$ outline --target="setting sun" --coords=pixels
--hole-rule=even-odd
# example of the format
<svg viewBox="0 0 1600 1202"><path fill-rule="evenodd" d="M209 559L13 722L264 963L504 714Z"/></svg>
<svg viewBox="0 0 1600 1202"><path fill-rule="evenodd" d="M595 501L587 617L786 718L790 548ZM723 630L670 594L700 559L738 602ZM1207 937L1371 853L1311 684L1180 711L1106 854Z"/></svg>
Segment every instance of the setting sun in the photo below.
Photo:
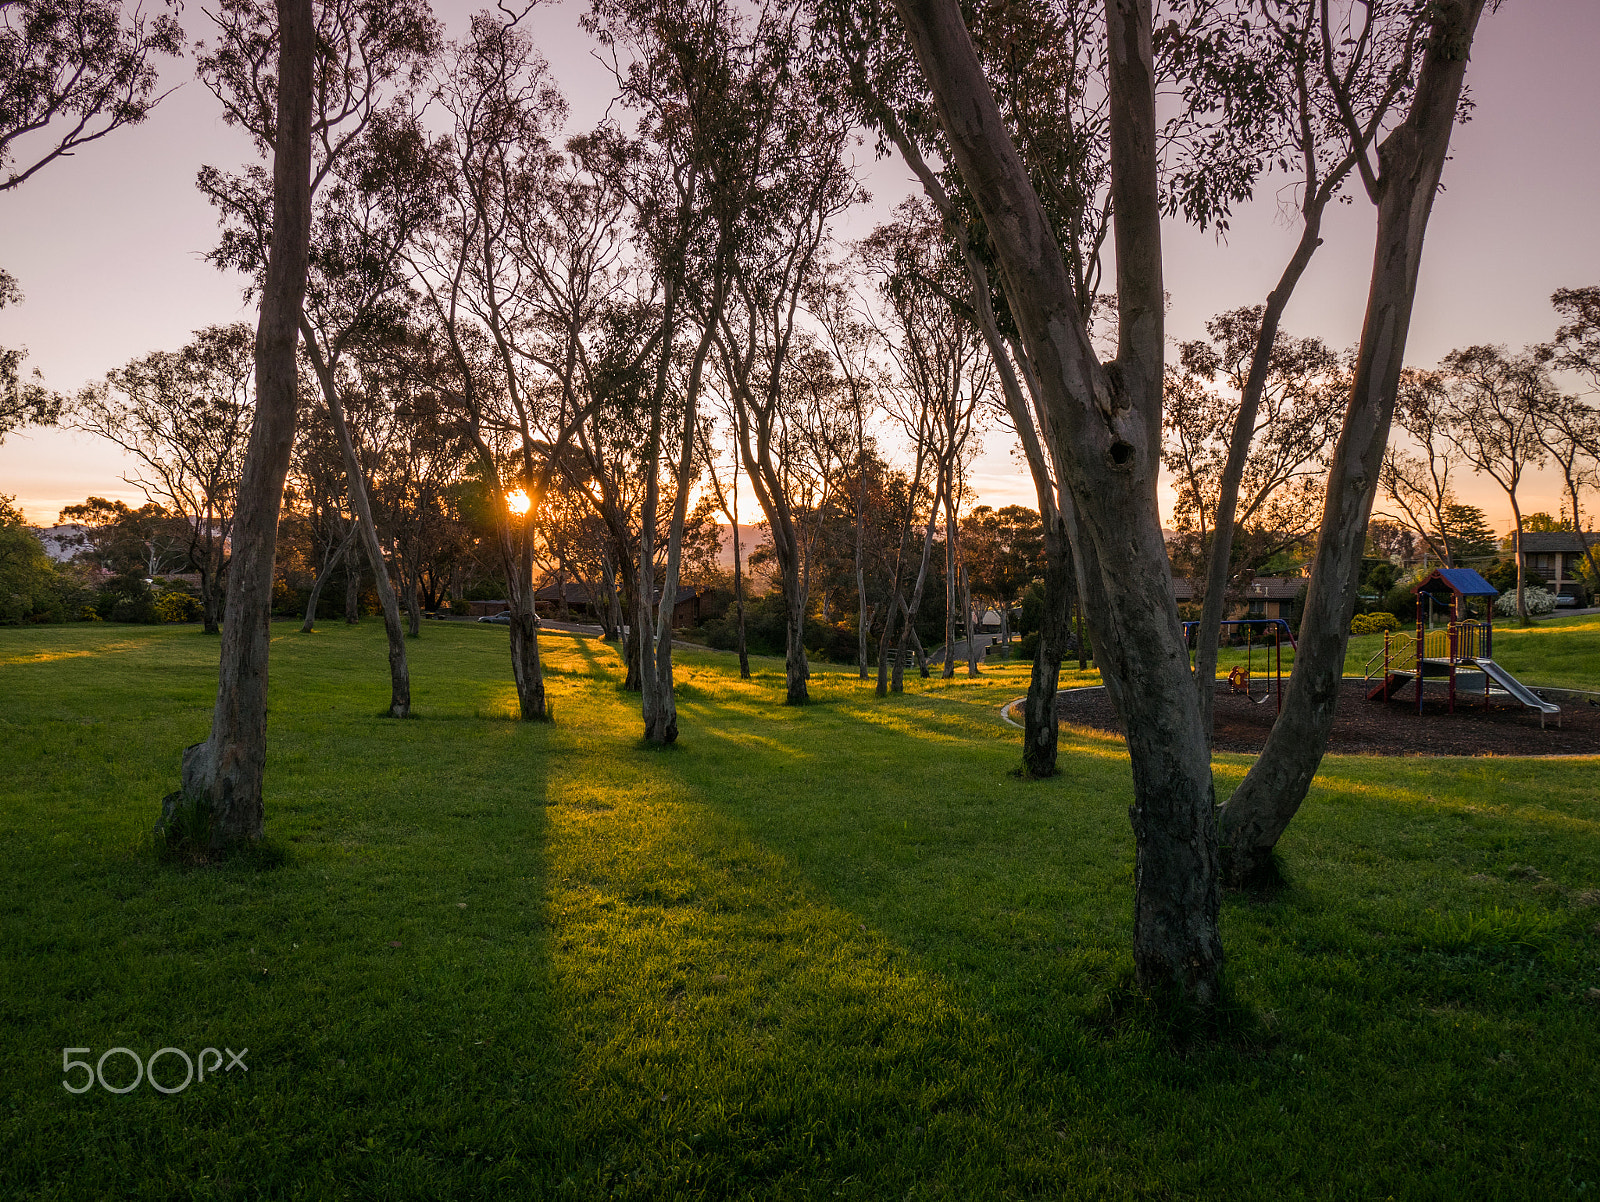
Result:
<svg viewBox="0 0 1600 1202"><path fill-rule="evenodd" d="M506 499L508 507L512 513L521 516L529 512L532 502L525 490L517 489L507 493Z"/></svg>

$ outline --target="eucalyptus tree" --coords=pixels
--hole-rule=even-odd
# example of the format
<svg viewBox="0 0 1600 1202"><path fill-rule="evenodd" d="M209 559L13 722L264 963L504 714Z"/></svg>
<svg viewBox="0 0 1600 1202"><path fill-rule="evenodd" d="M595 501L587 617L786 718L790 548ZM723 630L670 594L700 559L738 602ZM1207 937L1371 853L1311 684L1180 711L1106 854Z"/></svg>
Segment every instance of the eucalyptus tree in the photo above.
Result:
<svg viewBox="0 0 1600 1202"><path fill-rule="evenodd" d="M727 487L723 487L719 467L722 452L714 440L712 423L703 417L700 439L701 452L705 459L707 482L718 509L728 518L731 534L733 565L732 574L736 624L736 649L739 661L741 679L750 679L743 573L743 557L738 512L739 455L736 443L731 447L730 481ZM723 411L731 428L733 422L731 406L725 404Z"/></svg>
<svg viewBox="0 0 1600 1202"><path fill-rule="evenodd" d="M164 12L149 16L138 4L127 12L118 0L9 0L0 6L0 193L19 187L40 170L123 127L140 124L167 93L158 94L157 56L179 56L183 49L183 33L174 15Z"/></svg>
<svg viewBox="0 0 1600 1202"><path fill-rule="evenodd" d="M946 675L952 675L957 579L958 484L963 464L973 448L971 439L993 385L994 365L982 334L948 299L960 266L941 237L934 210L928 202L912 198L897 208L895 220L877 228L857 249L863 265L876 280L884 314L879 333L883 349L896 368L894 413L915 444L919 470L924 456L933 473L933 497L924 531L922 552L909 603L891 602L890 625L903 615L893 688L899 692L906 640L919 610L940 509L945 513Z"/></svg>
<svg viewBox="0 0 1600 1202"><path fill-rule="evenodd" d="M1380 468L1379 483L1382 493L1398 511L1387 514L1415 533L1445 568L1454 565L1456 552L1450 515L1457 502L1451 480L1457 456L1445 433L1447 419L1444 377L1440 372L1407 368L1400 373L1394 422L1421 454L1391 444L1386 450Z"/></svg>
<svg viewBox="0 0 1600 1202"><path fill-rule="evenodd" d="M1255 417L1245 436L1248 453L1242 470L1234 474L1233 563L1222 587L1236 586L1273 556L1308 538L1317 526L1323 477L1347 386L1339 355L1316 337L1296 338L1280 332L1270 340L1266 371L1256 373L1264 309L1255 305L1216 315L1205 324L1209 338L1180 344L1177 369L1165 382L1163 461L1175 482L1174 525L1203 571L1210 549L1220 544L1216 535L1240 411L1253 390ZM1203 575L1195 582L1199 591L1212 585Z"/></svg>
<svg viewBox="0 0 1600 1202"><path fill-rule="evenodd" d="M313 404L309 408L308 419L296 440L286 498L299 506L303 530L311 542L313 575L300 632L307 633L314 631L321 594L335 572L347 564L359 532L354 516L348 512L347 483L342 453L330 419ZM350 567L344 567L350 579L359 574Z"/></svg>
<svg viewBox="0 0 1600 1202"><path fill-rule="evenodd" d="M822 274L805 305L821 329L821 339L833 358L839 376L846 386L853 439L850 489L853 521L853 566L857 598L858 678L866 680L869 674L869 638L873 612L868 600L866 552L867 503L872 447L867 427L879 408L882 370L874 355L874 328L862 312L842 269Z"/></svg>
<svg viewBox="0 0 1600 1202"><path fill-rule="evenodd" d="M1466 65L1485 0L1433 0L1415 8L1412 42L1422 53L1409 52L1404 106L1393 107L1393 124L1363 118L1345 81L1376 43L1366 31L1375 9L1368 4L1322 5L1320 30L1325 75L1332 83L1337 113L1352 146L1358 148L1357 173L1377 212L1374 260L1362 333L1356 352L1349 399L1331 463L1294 668L1282 711L1255 763L1218 816L1229 878L1241 880L1264 864L1305 797L1325 749L1340 694L1343 665L1370 515L1395 409L1427 225L1448 154L1451 131L1461 116Z"/></svg>
<svg viewBox="0 0 1600 1202"><path fill-rule="evenodd" d="M167 93L158 94L157 57L182 54L183 32L171 13L147 14L138 4L126 13L119 0L7 0L0 4L0 195L19 187L38 172L123 127L140 124ZM0 347L0 443L10 431L25 425L47 425L58 418L64 398L44 387L36 370L29 379L20 371L27 349ZM22 301L22 293L14 277L0 268L0 308Z"/></svg>
<svg viewBox="0 0 1600 1202"><path fill-rule="evenodd" d="M540 500L562 459L574 429L594 408L579 392L588 338L613 285L607 283L621 246L623 205L614 191L590 176L576 156L561 155L553 144L567 108L524 24L531 6L474 14L467 37L451 45L433 92L450 122L448 166L439 190L439 216L429 236L411 258L432 326L427 346L429 381L449 406L492 497L496 549L507 583L511 615L510 652L522 719L545 720L549 714L542 671L532 577ZM551 423L560 428L553 437L540 434Z"/></svg>
<svg viewBox="0 0 1600 1202"><path fill-rule="evenodd" d="M141 464L127 480L171 514L181 519L187 531L186 559L189 569L199 574L204 632L219 634L222 587L228 563L235 504L254 404L255 334L247 325L205 327L179 352L153 352L109 373L104 382L81 391L70 411L69 425L112 441Z"/></svg>
<svg viewBox="0 0 1600 1202"><path fill-rule="evenodd" d="M635 248L660 288L660 322L646 401L645 480L639 548L639 586L634 605L646 739L669 744L678 736L672 681L671 621L679 579L687 510L699 463L695 446L707 369L733 286L738 249L758 228L750 209L791 110L786 78L796 70L793 12L778 5L746 13L723 0L666 7L647 0L601 0L587 21L606 47L626 60L615 68L622 104L637 115L635 153L617 164L635 213ZM656 528L662 464L671 471L672 498L659 591L655 583Z"/></svg>
<svg viewBox="0 0 1600 1202"><path fill-rule="evenodd" d="M1241 510L1240 487L1250 488L1255 438L1276 425L1259 414L1281 355L1277 347L1281 318L1322 241L1322 221L1329 204L1341 199L1352 174L1373 180L1368 151L1413 95L1418 57L1426 30L1426 5L1412 0L1339 0L1331 12L1329 0L1246 0L1240 6L1240 36L1217 70L1201 73L1201 94L1226 101L1226 110L1239 115L1263 161L1288 179L1301 233L1273 288L1255 312L1253 348L1237 387L1240 395L1218 481L1214 522L1207 542L1203 600L1195 657L1195 682L1205 728L1210 731L1217 657L1228 582L1235 569L1234 540L1245 534L1250 508L1248 496ZM1180 60L1213 50L1205 40L1176 40ZM1193 185L1203 184L1205 171L1188 173ZM1191 165L1204 167L1203 153ZM1341 49L1332 48L1336 30Z"/></svg>
<svg viewBox="0 0 1600 1202"><path fill-rule="evenodd" d="M1581 493L1584 488L1600 488L1600 411L1579 397L1556 395L1550 398L1538 427L1539 441L1561 473L1566 495L1564 506L1570 516L1572 530L1577 533L1592 575L1600 581L1594 544L1585 534L1581 514Z"/></svg>
<svg viewBox="0 0 1600 1202"><path fill-rule="evenodd" d="M27 426L52 424L59 416L65 399L44 385L41 373L36 368L29 377L22 373L22 364L27 354L26 348L0 348L0 444L11 431ZM24 297L14 276L0 268L0 309L19 303Z"/></svg>
<svg viewBox="0 0 1600 1202"><path fill-rule="evenodd" d="M313 217L308 288L298 323L304 348L343 454L350 500L384 615L391 683L390 715L402 719L410 714L410 677L401 616L372 512L370 492L349 426L342 390L349 375L345 361L358 343L392 342L403 327L408 307L402 256L429 216L437 154L412 111L412 96L439 41L437 26L420 0L369 0L364 4L328 0L318 12L319 29L342 87L337 96L319 93L318 151L312 181ZM236 174L207 167L198 182L221 216L224 237L212 260L258 278L264 269L269 194L263 171L258 166ZM240 117L259 136L271 114L267 110Z"/></svg>
<svg viewBox="0 0 1600 1202"><path fill-rule="evenodd" d="M852 128L828 88L797 6L775 5L762 11L749 41L760 53L751 59L748 135L743 146L738 235L730 262L730 292L714 330L717 365L734 410L734 430L744 472L768 522L785 610L786 704L804 704L809 698L804 628L809 600L805 562L806 540L792 487L794 477L784 453L800 444L815 395L809 386L820 363L805 330L803 304L822 274L833 222L862 196L847 157Z"/></svg>
<svg viewBox="0 0 1600 1202"><path fill-rule="evenodd" d="M1582 398L1570 398L1551 414L1546 445L1561 465L1567 485L1574 530L1580 534L1592 576L1600 581L1600 572L1594 545L1584 538L1579 509L1579 489L1583 484L1600 488L1600 412ZM1558 289L1552 294L1551 303L1563 319L1550 346L1551 364L1557 369L1574 372L1584 378L1592 390L1600 389L1600 286ZM1580 469L1578 463L1587 459L1587 467Z"/></svg>
<svg viewBox="0 0 1600 1202"><path fill-rule="evenodd" d="M262 787L265 766L270 612L278 520L293 440L298 400L296 342L309 258L314 88L320 66L328 95L327 58L313 18L311 0L279 0L275 13L229 6L219 10L222 45L201 59L202 74L229 105L230 120L240 122L242 108L273 113L273 120L256 135L259 150L273 154L273 213L264 273L260 284L261 308L255 343L256 408L235 505L231 574L225 609L217 696L209 738L184 750L181 788L165 796L159 827L171 830L184 811L203 816L209 829L205 840L212 849L262 837L264 822Z"/></svg>
<svg viewBox="0 0 1600 1202"><path fill-rule="evenodd" d="M1134 957L1139 984L1153 994L1208 1006L1218 999L1222 954L1218 920L1220 893L1209 759L1179 626L1157 503L1164 347L1155 68L1149 3L1108 0L1104 28L1111 207L1115 238L1118 347L1111 365L1098 360L1066 257L954 0L900 0L895 6L928 87L946 145L990 242L1009 308L1048 422L1048 438L1102 675L1128 731L1134 790L1132 817L1136 845Z"/></svg>
<svg viewBox="0 0 1600 1202"><path fill-rule="evenodd" d="M1451 351L1441 363L1446 395L1445 435L1476 474L1487 475L1505 493L1513 518L1513 549L1516 566L1516 613L1526 621L1525 582L1526 564L1522 546L1524 523L1518 496L1524 474L1541 466L1548 451L1542 436L1549 415L1563 401L1547 374L1544 355L1534 350L1510 357L1502 347L1480 345Z"/></svg>

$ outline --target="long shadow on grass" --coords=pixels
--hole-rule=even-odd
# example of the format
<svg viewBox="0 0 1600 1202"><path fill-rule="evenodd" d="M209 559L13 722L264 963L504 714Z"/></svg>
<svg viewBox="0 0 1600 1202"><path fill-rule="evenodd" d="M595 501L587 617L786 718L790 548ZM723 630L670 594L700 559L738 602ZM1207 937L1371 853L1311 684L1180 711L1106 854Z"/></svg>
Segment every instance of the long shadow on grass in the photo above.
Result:
<svg viewBox="0 0 1600 1202"><path fill-rule="evenodd" d="M570 1039L555 1001L547 844L552 727L511 722L391 722L295 700L317 665L289 656L275 666L267 826L287 863L267 873L238 864L187 872L159 865L124 836L96 838L97 829L127 830L129 807L142 825L154 803L98 783L87 798L65 786L33 799L32 829L8 842L0 920L7 967L0 990L0 1061L14 1102L0 1146L0 1195L21 1196L485 1197L552 1196L570 1170ZM165 1097L144 1084L127 1094L64 1092L60 1072L61 1047L91 1047L93 1059L117 1045L146 1056L162 1047L248 1050L240 1067ZM41 723L26 750L9 744L4 756L66 749L75 728ZM182 746L161 706L145 720L159 727L158 756ZM169 1086L182 1077L180 1058L169 1054L159 1071ZM106 1065L114 1085L133 1072L123 1056Z"/></svg>

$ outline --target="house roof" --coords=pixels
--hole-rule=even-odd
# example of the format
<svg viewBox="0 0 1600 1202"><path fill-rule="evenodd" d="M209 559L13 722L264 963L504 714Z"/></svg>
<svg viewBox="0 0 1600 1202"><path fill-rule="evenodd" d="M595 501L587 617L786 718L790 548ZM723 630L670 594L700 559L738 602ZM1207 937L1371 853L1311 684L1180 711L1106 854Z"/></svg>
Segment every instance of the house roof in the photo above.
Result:
<svg viewBox="0 0 1600 1202"><path fill-rule="evenodd" d="M1445 585L1456 594L1469 597L1499 597L1499 592L1476 571L1468 568L1437 568L1418 583L1414 592L1433 591L1428 587L1437 580Z"/></svg>
<svg viewBox="0 0 1600 1202"><path fill-rule="evenodd" d="M1524 532L1522 536L1522 545L1524 553L1580 552L1585 549L1577 533L1569 531L1557 531L1555 532ZM1583 540L1590 545L1600 545L1600 532L1588 531L1583 533Z"/></svg>
<svg viewBox="0 0 1600 1202"><path fill-rule="evenodd" d="M568 580L563 587L551 582L535 592L535 601L552 602L560 599L564 590L567 603L587 604L590 598L588 592L580 583Z"/></svg>

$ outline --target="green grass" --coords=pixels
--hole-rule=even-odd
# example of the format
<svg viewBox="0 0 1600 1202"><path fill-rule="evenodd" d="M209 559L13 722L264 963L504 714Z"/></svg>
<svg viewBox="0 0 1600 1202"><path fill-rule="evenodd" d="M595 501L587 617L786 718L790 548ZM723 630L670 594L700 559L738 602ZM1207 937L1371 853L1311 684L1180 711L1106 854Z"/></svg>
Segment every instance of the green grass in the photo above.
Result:
<svg viewBox="0 0 1600 1202"><path fill-rule="evenodd" d="M1539 619L1528 628L1517 628L1514 619L1496 618L1494 634L1494 658L1526 684L1594 691L1600 691L1600 614ZM1220 648L1217 675L1225 677L1234 666L1250 665L1257 679L1272 672L1275 661L1268 658L1270 649L1258 643L1250 654L1244 646ZM1382 635L1351 636L1343 668L1345 676L1365 676L1369 659L1383 648ZM1294 660L1294 650L1285 642L1282 649L1282 669L1286 678ZM1415 629L1409 625L1397 633L1409 636Z"/></svg>
<svg viewBox="0 0 1600 1202"><path fill-rule="evenodd" d="M1225 899L1224 932L1238 1014L1225 1039L1176 1045L1141 1015L1128 990L1132 861L1126 755L1116 739L1064 732L1062 777L1039 783L1013 778L1018 742L995 708L1025 688L1025 665L923 684L882 702L849 674L818 671L811 707L783 708L781 664L739 683L728 656L690 651L680 660L680 747L648 750L612 649L559 635L544 640L557 724L517 723L502 630L441 623L410 645L418 721L378 719L388 694L381 631L374 622L303 636L275 626L267 828L278 856L190 870L159 863L147 835L185 746L207 732L218 643L188 629L73 626L0 631L0 1197L536 1198L1587 1197L1600 1185L1600 797L1594 761L1331 758L1282 845L1283 888ZM249 1047L248 1066L173 1094L63 1091L62 1048ZM1218 788L1231 787L1248 761L1222 756Z"/></svg>

